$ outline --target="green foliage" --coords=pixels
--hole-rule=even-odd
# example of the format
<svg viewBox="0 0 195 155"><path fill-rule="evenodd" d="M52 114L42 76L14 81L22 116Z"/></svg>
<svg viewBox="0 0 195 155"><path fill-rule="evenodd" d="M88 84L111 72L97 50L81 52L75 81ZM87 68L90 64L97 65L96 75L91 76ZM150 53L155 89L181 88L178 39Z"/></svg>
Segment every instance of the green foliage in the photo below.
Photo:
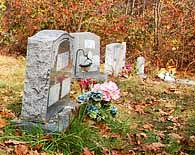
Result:
<svg viewBox="0 0 195 155"><path fill-rule="evenodd" d="M131 131L130 127L131 125L130 120L127 120L123 121L119 120L115 119L117 120L107 120L107 122L106 122L111 129L112 132L122 134L120 135L126 136L128 132L129 133Z"/></svg>
<svg viewBox="0 0 195 155"><path fill-rule="evenodd" d="M165 148L166 152L167 152L173 155L177 155L180 150L182 146L176 141L178 140L172 139L170 137L169 142L169 143Z"/></svg>
<svg viewBox="0 0 195 155"><path fill-rule="evenodd" d="M61 133L57 133L47 134L42 130L41 126L35 127L30 130L23 129L22 134L22 136L16 136L16 131L20 130L21 129L16 129L16 127L11 125L10 126L6 126L4 135L0 135L0 139L12 139L20 141L25 141L31 145L33 147L41 144L42 146L42 150L48 152L62 152L65 154L79 154L84 151L83 150L84 147L87 147L94 151L98 154L100 154L103 146L101 146L102 142L101 138L98 134L96 129L92 127L90 127L85 123L83 123L83 114L85 108L82 107L78 118L75 118L71 125L71 128L67 129L65 132Z"/></svg>

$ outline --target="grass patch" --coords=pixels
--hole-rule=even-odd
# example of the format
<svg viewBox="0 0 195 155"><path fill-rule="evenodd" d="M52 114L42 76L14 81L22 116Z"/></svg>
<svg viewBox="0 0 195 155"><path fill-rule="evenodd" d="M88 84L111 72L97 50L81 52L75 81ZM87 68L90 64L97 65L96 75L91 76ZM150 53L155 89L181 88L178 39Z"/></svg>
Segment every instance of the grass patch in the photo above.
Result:
<svg viewBox="0 0 195 155"><path fill-rule="evenodd" d="M98 155L103 154L103 151L107 150L109 154L115 154L112 152L116 151L121 153L128 152L128 149L134 150L135 154L141 154L148 151L140 149L140 145L146 144L149 145L153 143L161 143L166 146L160 149L168 154L179 154L183 152L190 154L195 154L195 150L194 145L190 137L195 135L195 87L189 87L181 85L175 85L163 82L156 81L156 82L150 79L145 82L141 81L135 76L125 80L116 79L122 94L121 100L114 103L118 108L119 113L118 117L112 120L106 120L105 129L99 126L95 122L91 123L85 115L85 107L82 106L78 117L74 119L71 127L62 133L46 134L40 127L30 130L24 130L11 125L6 126L4 129L0 129L5 132L0 135L0 142L10 139L27 142L32 148L41 145L41 150L49 153L60 152L69 155L79 154L83 152L83 148L87 147L90 151L94 151ZM23 93L24 73L25 63L22 57L18 59L9 57L0 57L0 79L0 97L1 105L15 113L17 117L20 115L22 98ZM74 98L80 94L78 82L73 82L72 86L71 97ZM184 140L179 142L168 135L172 133L178 133L182 136ZM0 150L0 154L5 154L4 150ZM169 91L171 87L177 91ZM7 119L8 123L11 120ZM102 131L107 130L102 133Z"/></svg>

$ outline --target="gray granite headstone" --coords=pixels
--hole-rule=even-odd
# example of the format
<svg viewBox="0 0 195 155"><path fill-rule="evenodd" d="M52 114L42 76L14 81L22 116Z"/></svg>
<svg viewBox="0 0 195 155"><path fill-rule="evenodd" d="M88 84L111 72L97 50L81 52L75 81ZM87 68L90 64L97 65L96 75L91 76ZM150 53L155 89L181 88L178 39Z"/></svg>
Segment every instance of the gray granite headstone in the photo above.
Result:
<svg viewBox="0 0 195 155"><path fill-rule="evenodd" d="M89 78L87 77L95 78L98 76L100 76L100 37L93 33L89 32L78 32L76 33L72 33L70 34L74 37L73 48L73 66L74 78ZM89 56L87 57L92 60L92 64L87 69L87 71L79 65L87 63L86 62L86 57L83 55L85 54ZM84 50L84 54L83 53L81 50L79 52L78 49L81 49Z"/></svg>
<svg viewBox="0 0 195 155"><path fill-rule="evenodd" d="M26 77L24 87L24 92L22 108L21 119L24 124L33 124L41 123L46 130L55 131L60 131L67 127L68 127L71 116L72 111L74 111L76 104L72 103L69 99L69 95L71 82L72 64L72 54L73 38L67 33L63 31L59 30L43 30L28 39L27 55L26 70Z"/></svg>
<svg viewBox="0 0 195 155"><path fill-rule="evenodd" d="M121 69L125 66L126 52L126 42L122 42L124 43L113 43L106 45L105 63L105 74L111 75L112 73L114 76L118 76L118 74L123 70Z"/></svg>
<svg viewBox="0 0 195 155"><path fill-rule="evenodd" d="M143 56L139 56L137 59L136 67L137 71L137 74L141 77L139 78L145 79L147 77L145 73L144 74L145 62L145 58Z"/></svg>

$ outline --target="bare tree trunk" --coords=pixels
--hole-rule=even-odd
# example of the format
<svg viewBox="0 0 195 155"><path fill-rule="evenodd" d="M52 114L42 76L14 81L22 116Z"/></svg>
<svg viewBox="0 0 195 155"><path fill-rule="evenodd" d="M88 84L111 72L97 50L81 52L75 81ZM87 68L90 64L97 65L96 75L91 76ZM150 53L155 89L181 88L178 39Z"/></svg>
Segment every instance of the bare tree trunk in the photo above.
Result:
<svg viewBox="0 0 195 155"><path fill-rule="evenodd" d="M135 4L135 0L132 0L131 11L131 15L135 14L134 13Z"/></svg>
<svg viewBox="0 0 195 155"><path fill-rule="evenodd" d="M144 17L145 14L146 4L146 0L143 0L143 10L142 13Z"/></svg>
<svg viewBox="0 0 195 155"><path fill-rule="evenodd" d="M154 51L158 51L159 49L159 31L161 16L160 18L161 14L161 4L160 0L155 0L154 7L154 23L155 27L154 32Z"/></svg>
<svg viewBox="0 0 195 155"><path fill-rule="evenodd" d="M84 6L83 6L80 18L78 27L77 31L80 32L83 20L85 11L85 3Z"/></svg>
<svg viewBox="0 0 195 155"><path fill-rule="evenodd" d="M125 13L127 16L129 11L130 5L130 0L127 0L126 4L126 8Z"/></svg>

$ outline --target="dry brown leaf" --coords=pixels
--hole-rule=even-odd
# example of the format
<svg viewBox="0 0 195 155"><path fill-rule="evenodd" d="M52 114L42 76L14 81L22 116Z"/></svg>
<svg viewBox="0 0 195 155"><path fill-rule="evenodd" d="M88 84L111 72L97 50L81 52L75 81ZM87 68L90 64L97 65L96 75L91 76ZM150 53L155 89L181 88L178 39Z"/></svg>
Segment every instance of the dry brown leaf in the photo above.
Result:
<svg viewBox="0 0 195 155"><path fill-rule="evenodd" d="M129 152L127 153L119 151L114 151L116 150L112 151L111 155L129 155Z"/></svg>
<svg viewBox="0 0 195 155"><path fill-rule="evenodd" d="M102 151L103 155L109 155L110 153L111 152L107 149L105 148L104 147Z"/></svg>
<svg viewBox="0 0 195 155"><path fill-rule="evenodd" d="M112 129L105 124L106 123L99 122L95 124L97 125L96 126L100 128L99 134L100 133L103 137L107 137L109 133L109 131Z"/></svg>
<svg viewBox="0 0 195 155"><path fill-rule="evenodd" d="M26 142L13 140L10 140L3 142L8 145L13 145L26 144Z"/></svg>
<svg viewBox="0 0 195 155"><path fill-rule="evenodd" d="M29 153L29 155L45 155L47 154L42 154L37 152L37 150L33 151L31 150Z"/></svg>
<svg viewBox="0 0 195 155"><path fill-rule="evenodd" d="M180 141L180 140L184 138L182 137L178 134L174 133L170 133L169 136L172 138Z"/></svg>
<svg viewBox="0 0 195 155"><path fill-rule="evenodd" d="M128 96L129 93L127 92L122 92L122 96Z"/></svg>
<svg viewBox="0 0 195 155"><path fill-rule="evenodd" d="M144 130L145 129L152 130L153 129L153 125L151 124L147 124L143 125Z"/></svg>
<svg viewBox="0 0 195 155"><path fill-rule="evenodd" d="M161 109L159 109L159 112L161 116L165 116L169 115L169 113L165 112Z"/></svg>
<svg viewBox="0 0 195 155"><path fill-rule="evenodd" d="M144 114L144 109L145 107L141 105L136 105L135 108L135 112L139 113L140 114Z"/></svg>
<svg viewBox="0 0 195 155"><path fill-rule="evenodd" d="M40 148L42 148L44 144L38 144L40 145L32 146L34 147L31 149L36 150L38 151L42 149Z"/></svg>
<svg viewBox="0 0 195 155"><path fill-rule="evenodd" d="M190 136L190 140L194 142L195 142L195 136Z"/></svg>
<svg viewBox="0 0 195 155"><path fill-rule="evenodd" d="M7 124L5 119L0 118L0 129L6 126L6 124Z"/></svg>
<svg viewBox="0 0 195 155"><path fill-rule="evenodd" d="M159 142L155 142L157 143L147 144L145 144L142 146L144 150L151 151L155 152L156 154L159 150L160 151L161 148L165 147L165 145Z"/></svg>
<svg viewBox="0 0 195 155"><path fill-rule="evenodd" d="M133 150L129 150L128 153L129 151L129 155L136 155L135 151Z"/></svg>
<svg viewBox="0 0 195 155"><path fill-rule="evenodd" d="M80 154L82 155L94 155L94 151L90 152L88 148L86 147L83 148L84 152L82 153Z"/></svg>
<svg viewBox="0 0 195 155"><path fill-rule="evenodd" d="M29 147L26 145L20 144L15 146L15 151L16 155L27 155L29 152Z"/></svg>
<svg viewBox="0 0 195 155"><path fill-rule="evenodd" d="M168 88L168 91L171 92L175 92L176 90L176 88Z"/></svg>
<svg viewBox="0 0 195 155"><path fill-rule="evenodd" d="M3 130L0 130L0 134L3 134L4 133Z"/></svg>
<svg viewBox="0 0 195 155"><path fill-rule="evenodd" d="M144 133L140 133L140 136L144 138L147 138L147 135Z"/></svg>
<svg viewBox="0 0 195 155"><path fill-rule="evenodd" d="M108 137L115 138L120 138L121 136L121 135L117 133L113 133Z"/></svg>
<svg viewBox="0 0 195 155"><path fill-rule="evenodd" d="M14 116L16 115L9 110L5 109L4 109L0 111L0 115L1 115L6 118L10 118L8 119L13 118L16 117Z"/></svg>

